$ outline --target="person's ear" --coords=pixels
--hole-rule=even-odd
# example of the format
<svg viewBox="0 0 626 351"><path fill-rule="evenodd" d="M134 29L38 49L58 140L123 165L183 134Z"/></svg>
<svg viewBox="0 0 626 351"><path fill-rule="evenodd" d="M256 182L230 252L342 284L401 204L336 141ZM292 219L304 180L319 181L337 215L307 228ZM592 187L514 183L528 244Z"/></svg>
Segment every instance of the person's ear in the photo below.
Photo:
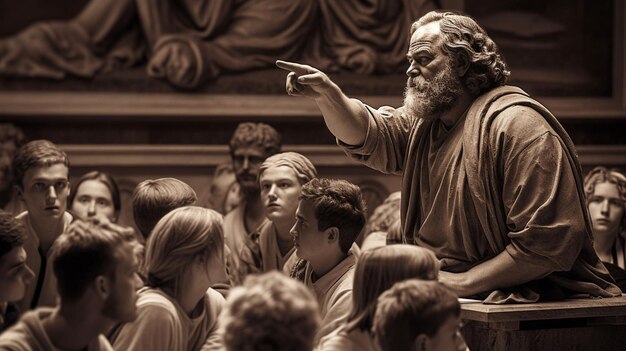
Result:
<svg viewBox="0 0 626 351"><path fill-rule="evenodd" d="M470 65L470 61L466 54L461 54L457 57L455 65L455 70L457 74L458 77L464 77L469 69Z"/></svg>
<svg viewBox="0 0 626 351"><path fill-rule="evenodd" d="M327 242L331 244L338 241L339 239L339 229L336 227L330 227L324 232L326 232Z"/></svg>
<svg viewBox="0 0 626 351"><path fill-rule="evenodd" d="M419 334L416 338L413 345L413 350L416 351L426 351L430 349L429 339L427 335L425 334Z"/></svg>
<svg viewBox="0 0 626 351"><path fill-rule="evenodd" d="M100 275L98 276L97 276L94 283L95 285L95 289L96 293L100 296L102 300L106 300L111 293L111 285L110 281L107 277Z"/></svg>

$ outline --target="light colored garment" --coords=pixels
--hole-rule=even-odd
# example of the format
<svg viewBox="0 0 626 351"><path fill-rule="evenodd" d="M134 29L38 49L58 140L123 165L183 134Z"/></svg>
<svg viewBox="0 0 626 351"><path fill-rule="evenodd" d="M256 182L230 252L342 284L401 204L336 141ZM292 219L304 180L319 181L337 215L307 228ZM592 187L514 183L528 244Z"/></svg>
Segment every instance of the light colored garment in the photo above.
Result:
<svg viewBox="0 0 626 351"><path fill-rule="evenodd" d="M517 263L548 266L555 271L544 279L522 287L495 291L487 301L494 302L512 301L521 302L536 301L543 293L556 297L580 293L602 296L615 296L619 291L593 251L589 219L585 207L580 169L572 142L555 118L548 111L518 88L505 86L493 90L477 98L464 117L448 130L440 121L428 122L408 115L400 108L383 107L377 110L363 104L371 116L364 146L354 147L338 142L350 156L377 170L403 175L401 212L404 234L421 246L432 249L440 260L443 271L462 272L506 250Z"/></svg>
<svg viewBox="0 0 626 351"><path fill-rule="evenodd" d="M224 218L223 228L225 244L228 248L226 257L226 261L229 277L233 285L241 285L248 274L260 272L261 260L259 251L258 236L255 232L247 232L245 225L245 215L244 210L246 202L242 202L239 206L228 213Z"/></svg>
<svg viewBox="0 0 626 351"><path fill-rule="evenodd" d="M27 237L24 247L27 255L26 262L27 266L34 272L34 277L31 282L27 287L24 297L18 304L21 311L26 311L32 308L45 306L48 307L55 307L58 303L58 297L56 279L53 272L53 266L50 257L51 251L49 250L43 255L40 250L40 241L31 224L28 212L24 212L16 217L24 226ZM73 219L71 214L65 212L63 219L63 232L65 232Z"/></svg>
<svg viewBox="0 0 626 351"><path fill-rule="evenodd" d="M379 247L386 246L387 236L387 232L377 231L368 234L365 238L361 246L361 250L364 251L370 250Z"/></svg>
<svg viewBox="0 0 626 351"><path fill-rule="evenodd" d="M20 321L0 335L0 350L7 351L63 351L54 346L43 328L42 321L47 318L54 312L54 308L42 307L35 310L30 311L23 315ZM89 344L87 348L88 351L113 351L113 349L105 337L101 334Z"/></svg>
<svg viewBox="0 0 626 351"><path fill-rule="evenodd" d="M348 332L345 323L343 326L321 339L314 351L380 351L380 348L370 333L361 330L357 328Z"/></svg>
<svg viewBox="0 0 626 351"><path fill-rule="evenodd" d="M295 247L293 247L284 255L281 254L278 243L278 234L272 221L265 221L258 229L259 244L262 261L261 271L266 272L273 270L278 270L289 274L297 261L297 257L295 253Z"/></svg>
<svg viewBox="0 0 626 351"><path fill-rule="evenodd" d="M129 351L135 350L140 351L146 350L155 351L186 351L209 350L220 350L223 344L221 335L218 329L218 316L221 311L225 301L221 294L212 289L208 290L202 302L203 308L199 314L191 318L184 312L177 302L161 290L148 287L144 287L138 291L139 297L137 303L137 316L136 320L117 327L112 333L110 338L115 349Z"/></svg>
<svg viewBox="0 0 626 351"><path fill-rule="evenodd" d="M352 291L355 261L355 256L351 251L349 255L323 276L319 278L314 282L312 280L313 269L308 262L305 268L304 284L314 292L320 307L322 321L317 336L317 340L337 329L346 321L352 305Z"/></svg>

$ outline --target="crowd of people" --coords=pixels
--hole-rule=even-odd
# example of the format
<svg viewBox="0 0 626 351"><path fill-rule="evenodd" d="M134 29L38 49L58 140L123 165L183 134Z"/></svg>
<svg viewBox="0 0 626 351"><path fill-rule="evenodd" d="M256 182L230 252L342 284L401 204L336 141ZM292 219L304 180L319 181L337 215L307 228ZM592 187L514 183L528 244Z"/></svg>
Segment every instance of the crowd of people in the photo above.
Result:
<svg viewBox="0 0 626 351"><path fill-rule="evenodd" d="M504 86L509 71L490 38L470 17L432 11L413 24L408 52L409 65L404 107L375 109L345 95L326 74L310 66L278 60L277 66L290 71L286 82L288 94L315 98L327 125L347 154L377 170L404 175L402 189L368 214L360 188L349 181L319 177L315 165L303 154L282 151L281 137L275 129L265 123L241 123L229 143L232 164L217 167L210 209L202 206L193 187L176 178L145 179L132 192L132 213L136 230L116 223L122 208L115 177L96 170L70 182L70 159L62 149L48 140L28 141L16 126L0 125L2 152L0 232L0 350L382 350L467 350L461 331L459 297L472 297L488 303L524 303L582 295L598 297L618 296L625 287L626 177L617 170L597 167L583 179L571 140L549 111L518 88Z"/></svg>

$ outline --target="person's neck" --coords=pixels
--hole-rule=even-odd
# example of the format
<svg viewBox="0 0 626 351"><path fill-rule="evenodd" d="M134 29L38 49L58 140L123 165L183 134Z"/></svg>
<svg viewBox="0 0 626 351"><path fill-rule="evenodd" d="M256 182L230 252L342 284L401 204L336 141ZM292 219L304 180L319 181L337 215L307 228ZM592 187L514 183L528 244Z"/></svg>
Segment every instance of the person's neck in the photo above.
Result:
<svg viewBox="0 0 626 351"><path fill-rule="evenodd" d="M253 194L247 194L245 200L244 215L244 219L245 225L247 232L251 232L257 229L260 224L262 223L265 218L264 206L260 197L258 193Z"/></svg>
<svg viewBox="0 0 626 351"><path fill-rule="evenodd" d="M29 222L38 238L39 239L40 247L46 253L50 247L53 243L62 233L64 229L64 220L65 212L58 218L42 218L36 219L29 216Z"/></svg>
<svg viewBox="0 0 626 351"><path fill-rule="evenodd" d="M57 309L46 319L42 323L45 331L52 344L60 349L69 350L82 350L86 347L104 331L111 326L112 321L95 313L88 313L93 311L93 307L78 303L78 304L70 306L63 306Z"/></svg>
<svg viewBox="0 0 626 351"><path fill-rule="evenodd" d="M293 220L277 220L273 222L276 229L277 235L277 241L281 255L285 255L294 245L293 238L290 233L290 231L294 225Z"/></svg>
<svg viewBox="0 0 626 351"><path fill-rule="evenodd" d="M595 250L602 261L610 261L612 248L615 243L616 235L609 235L605 233L598 235L594 235L594 246Z"/></svg>
<svg viewBox="0 0 626 351"><path fill-rule="evenodd" d="M456 105L441 115L440 120L445 126L448 130L453 127L460 118L462 118L468 108L472 104L473 100L470 94L467 92L458 97Z"/></svg>
<svg viewBox="0 0 626 351"><path fill-rule="evenodd" d="M343 261L348 255L343 253L344 252L333 252L329 254L326 258L317 262L309 261L310 264L313 271L313 281L315 281L322 277Z"/></svg>
<svg viewBox="0 0 626 351"><path fill-rule="evenodd" d="M176 298L176 300L185 313L191 318L194 314L194 312L198 306L198 304L204 297L211 284L207 281L205 282L203 278L202 281L198 280L193 280L189 282L192 284L186 284L184 289L180 289Z"/></svg>

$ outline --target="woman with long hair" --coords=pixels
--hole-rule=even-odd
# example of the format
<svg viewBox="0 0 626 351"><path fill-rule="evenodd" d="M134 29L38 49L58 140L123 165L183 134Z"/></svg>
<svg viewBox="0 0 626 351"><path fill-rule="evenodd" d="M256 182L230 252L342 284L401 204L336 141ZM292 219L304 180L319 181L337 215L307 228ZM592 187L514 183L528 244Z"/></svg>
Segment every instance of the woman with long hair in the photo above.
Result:
<svg viewBox="0 0 626 351"><path fill-rule="evenodd" d="M224 281L226 275L223 256L224 240L222 225L222 216L216 211L194 206L187 206L173 210L162 218L154 228L147 242L142 271L147 280L145 287L138 291L139 298L137 303L138 315L136 320L118 327L112 334L111 338L114 349L125 350L185 350L194 351L202 348L209 349L222 347L221 335L217 331L217 318L224 303L224 298L216 291L210 288L214 283Z"/></svg>
<svg viewBox="0 0 626 351"><path fill-rule="evenodd" d="M108 218L112 222L117 222L121 207L120 195L117 184L113 177L106 173L98 171L93 171L83 175L74 185L70 192L68 199L68 208L75 217L80 219L87 220L92 217L96 217L100 216Z"/></svg>
<svg viewBox="0 0 626 351"><path fill-rule="evenodd" d="M626 227L626 176L616 169L608 169L604 167L596 167L585 178L584 187L588 208L592 223L594 247L601 261L617 266L622 269L626 269L626 256L624 231Z"/></svg>
<svg viewBox="0 0 626 351"><path fill-rule="evenodd" d="M322 338L316 350L331 351L329 350L346 351L354 350L371 351L379 350L370 332L378 296L397 282L414 278L425 280L437 280L439 271L439 262L433 252L427 249L412 245L398 244L375 248L361 253L356 265L353 286L353 305L346 324L327 336Z"/></svg>

